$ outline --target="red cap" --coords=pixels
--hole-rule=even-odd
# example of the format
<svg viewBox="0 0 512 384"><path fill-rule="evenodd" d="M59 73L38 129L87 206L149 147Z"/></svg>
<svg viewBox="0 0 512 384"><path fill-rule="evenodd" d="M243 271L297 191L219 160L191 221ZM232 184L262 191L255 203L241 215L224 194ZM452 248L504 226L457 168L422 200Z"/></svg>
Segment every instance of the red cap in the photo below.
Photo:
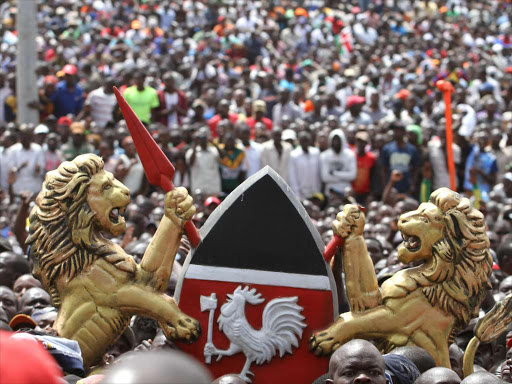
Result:
<svg viewBox="0 0 512 384"><path fill-rule="evenodd" d="M63 116L59 118L57 122L57 125L65 125L69 127L71 125L72 121L68 116Z"/></svg>
<svg viewBox="0 0 512 384"><path fill-rule="evenodd" d="M402 89L397 93L395 94L395 98L403 100L407 99L411 94L411 92L410 91L406 89Z"/></svg>
<svg viewBox="0 0 512 384"><path fill-rule="evenodd" d="M507 344L507 350L511 348L512 348L512 338L508 340L506 346Z"/></svg>
<svg viewBox="0 0 512 384"><path fill-rule="evenodd" d="M37 325L35 321L29 316L24 314L18 314L13 317L9 323L10 328L14 331L16 331L23 328L27 328L34 329Z"/></svg>
<svg viewBox="0 0 512 384"><path fill-rule="evenodd" d="M68 64L64 66L62 70L65 73L63 74L72 75L76 75L77 73L77 68L76 66L71 64Z"/></svg>
<svg viewBox="0 0 512 384"><path fill-rule="evenodd" d="M356 96L354 95L347 98L347 108L351 108L354 105L361 104L365 103L365 98L360 96Z"/></svg>
<svg viewBox="0 0 512 384"><path fill-rule="evenodd" d="M212 204L220 205L221 201L216 197L214 196L210 196L205 200L204 205L205 207L209 207Z"/></svg>
<svg viewBox="0 0 512 384"><path fill-rule="evenodd" d="M44 77L44 84L57 84L58 80L56 76L50 75Z"/></svg>
<svg viewBox="0 0 512 384"><path fill-rule="evenodd" d="M10 332L0 331L0 366L0 384L17 383L21 384L40 383L56 384L61 383L62 372L54 359L39 343L29 340L12 338Z"/></svg>

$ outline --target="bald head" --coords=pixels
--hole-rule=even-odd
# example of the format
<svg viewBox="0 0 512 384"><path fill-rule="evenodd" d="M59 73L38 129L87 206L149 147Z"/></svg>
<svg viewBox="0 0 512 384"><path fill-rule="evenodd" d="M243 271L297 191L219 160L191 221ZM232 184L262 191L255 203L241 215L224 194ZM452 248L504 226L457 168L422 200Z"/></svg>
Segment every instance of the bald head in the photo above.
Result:
<svg viewBox="0 0 512 384"><path fill-rule="evenodd" d="M503 383L503 381L498 378L490 373L485 371L481 371L472 374L464 379L461 383L462 384L496 384Z"/></svg>
<svg viewBox="0 0 512 384"><path fill-rule="evenodd" d="M349 342L340 347L331 357L329 365L329 377L325 382L329 384L347 384L363 382L378 384L385 384L387 381L385 375L385 362L383 357L374 345L367 341L357 339Z"/></svg>
<svg viewBox="0 0 512 384"><path fill-rule="evenodd" d="M11 252L2 252L0 255L0 285L8 287L12 289L14 283L17 278L22 275L30 272L29 264L25 257Z"/></svg>
<svg viewBox="0 0 512 384"><path fill-rule="evenodd" d="M34 287L29 289L21 296L20 303L20 313L22 313L30 316L33 310L46 308L51 306L51 297L43 288Z"/></svg>
<svg viewBox="0 0 512 384"><path fill-rule="evenodd" d="M111 384L122 384L126 383L137 384L144 384L148 383L157 384L210 384L212 379L205 367L195 360L181 352L175 351L150 351L152 352L134 353L129 357L127 357L107 370L106 375L103 382Z"/></svg>
<svg viewBox="0 0 512 384"><path fill-rule="evenodd" d="M247 384L245 381L241 379L238 375L232 374L228 374L218 378L211 383L214 384Z"/></svg>
<svg viewBox="0 0 512 384"><path fill-rule="evenodd" d="M461 383L461 380L457 374L453 371L447 368L441 367L437 367L429 370L424 373L416 380L415 384L456 384Z"/></svg>
<svg viewBox="0 0 512 384"><path fill-rule="evenodd" d="M27 290L34 287L42 288L41 282L32 276L34 275L29 274L25 274L21 276L14 282L13 292L14 291L15 293L19 300Z"/></svg>

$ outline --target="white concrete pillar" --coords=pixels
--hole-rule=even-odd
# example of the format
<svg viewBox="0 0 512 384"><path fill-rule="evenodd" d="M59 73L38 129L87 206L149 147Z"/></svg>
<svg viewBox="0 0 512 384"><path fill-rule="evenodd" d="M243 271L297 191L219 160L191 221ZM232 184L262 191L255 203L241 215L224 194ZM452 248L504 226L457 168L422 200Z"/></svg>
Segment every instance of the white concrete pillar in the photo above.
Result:
<svg viewBox="0 0 512 384"><path fill-rule="evenodd" d="M35 124L39 123L39 111L28 107L28 103L38 101L38 94L36 70L37 62L37 49L36 45L37 27L37 0L17 0L17 23L16 27L18 34L16 77L17 117L18 123L31 123Z"/></svg>

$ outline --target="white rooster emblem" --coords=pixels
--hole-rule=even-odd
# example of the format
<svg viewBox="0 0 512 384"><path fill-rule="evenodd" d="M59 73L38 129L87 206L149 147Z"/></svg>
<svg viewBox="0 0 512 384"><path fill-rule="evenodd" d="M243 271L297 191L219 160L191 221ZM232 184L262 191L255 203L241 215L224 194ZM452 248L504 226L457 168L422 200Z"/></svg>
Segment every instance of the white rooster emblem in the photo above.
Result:
<svg viewBox="0 0 512 384"><path fill-rule="evenodd" d="M255 305L260 304L266 300L254 289L238 286L232 294L227 295L228 299L222 306L218 320L219 330L223 332L231 342L228 350L219 350L213 344L211 340L212 315L209 326L208 339L204 349L204 354L208 363L212 355L218 355L217 362L224 356L230 356L242 352L246 357L246 361L239 376L245 381L250 383L249 375L255 376L249 370L252 363L260 365L271 360L278 350L280 358L286 353L292 353L292 347L297 347L305 327L304 318L301 314L303 308L297 305L298 297L288 297L272 299L264 308L262 320L262 328L258 331L250 325L245 314L245 302ZM213 315L216 305L216 297L214 293L210 298L202 296L202 307L204 300L215 300L215 305L207 308Z"/></svg>

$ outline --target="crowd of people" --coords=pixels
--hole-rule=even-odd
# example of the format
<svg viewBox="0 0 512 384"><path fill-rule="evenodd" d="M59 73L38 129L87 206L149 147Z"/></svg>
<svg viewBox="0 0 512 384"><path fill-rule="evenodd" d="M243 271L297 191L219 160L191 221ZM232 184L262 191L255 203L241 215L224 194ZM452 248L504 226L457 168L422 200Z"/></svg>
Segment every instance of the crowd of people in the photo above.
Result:
<svg viewBox="0 0 512 384"><path fill-rule="evenodd" d="M366 206L365 238L380 283L404 267L396 257L396 246L402 241L397 226L398 217L427 200L434 189L450 186L446 131L445 100L435 84L442 79L454 86L451 102L456 189L485 214L494 265L489 292L482 306L480 317L512 291L512 6L508 0L361 0L357 1L299 0L140 0L42 0L38 2L37 75L38 100L16 100L17 8L14 0L0 2L0 329L35 328L36 333L50 337L57 312L39 281L32 277L26 252L27 218L46 173L80 154L95 153L103 157L105 167L131 190L132 202L126 211L127 233L116 241L139 262L163 214L163 192L149 185L113 92L116 86L175 167L174 184L189 189L197 206L196 224L199 228L222 200L244 180L269 165L291 186L326 243L332 237L331 224L345 203L357 203ZM329 371L318 383L461 383L461 358L474 329L475 319L450 347L452 370L435 368L428 355L413 347L383 357L371 344L356 340L339 349L331 359ZM173 348L153 321L137 316L103 361L109 366L145 367L139 351ZM497 341L479 348L477 373L462 381L468 383L512 382L511 327ZM58 370L79 378L85 374L67 349L67 359L59 359L56 347ZM40 111L38 124L20 124L16 111L20 102ZM168 291L172 292L189 247L182 243ZM7 351L16 351L15 344L0 349L0 384L3 380ZM182 372L202 372L198 367L181 364ZM234 375L217 381L223 384L241 382ZM167 378L171 366L161 367ZM340 308L348 310L347 303L341 299Z"/></svg>

